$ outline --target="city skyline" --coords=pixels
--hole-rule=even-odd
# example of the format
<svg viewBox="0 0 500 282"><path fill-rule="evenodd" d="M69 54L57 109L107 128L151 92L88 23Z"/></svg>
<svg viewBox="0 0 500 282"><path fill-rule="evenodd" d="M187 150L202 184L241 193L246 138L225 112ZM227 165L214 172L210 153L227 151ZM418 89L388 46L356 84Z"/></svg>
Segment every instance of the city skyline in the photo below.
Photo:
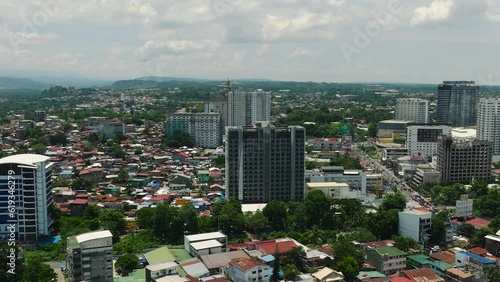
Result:
<svg viewBox="0 0 500 282"><path fill-rule="evenodd" d="M185 1L181 2L134 0L123 3L117 0L74 1L58 0L45 0L37 2L5 0L0 5L4 13L0 23L0 76L69 75L108 80L127 79L146 76L165 76L219 79L228 76L242 78L265 78L276 80L340 82L384 82L439 83L444 80L474 80L480 85L500 85L500 66L491 63L491 56L500 46L500 39L490 36L499 32L500 4L489 0L474 1L456 0L412 1L363 1L319 0L304 2L292 0L274 2L229 0Z"/></svg>

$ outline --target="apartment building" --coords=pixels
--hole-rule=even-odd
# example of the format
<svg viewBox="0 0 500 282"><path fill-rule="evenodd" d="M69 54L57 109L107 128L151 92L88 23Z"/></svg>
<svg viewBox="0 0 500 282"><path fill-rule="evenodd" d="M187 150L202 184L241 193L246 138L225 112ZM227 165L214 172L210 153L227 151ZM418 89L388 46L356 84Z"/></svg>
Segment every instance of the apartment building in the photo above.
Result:
<svg viewBox="0 0 500 282"><path fill-rule="evenodd" d="M73 282L84 281L113 281L113 261L112 234L108 229L103 231L96 231L82 234L75 236L69 237L67 241L67 271L69 280Z"/></svg>
<svg viewBox="0 0 500 282"><path fill-rule="evenodd" d="M205 148L216 148L222 144L222 134L223 134L221 113L175 113L168 118L166 126L166 130L167 136L173 136L176 131L178 131L190 135L195 141L198 146Z"/></svg>
<svg viewBox="0 0 500 282"><path fill-rule="evenodd" d="M407 210L399 212L398 234L406 237L411 238L420 243L425 245L429 239L429 234L431 226L431 219L432 213L413 209L414 210Z"/></svg>
<svg viewBox="0 0 500 282"><path fill-rule="evenodd" d="M403 271L406 267L406 253L394 247L381 247L379 248L369 248L365 250L366 254L367 262L368 263L373 266L376 267L377 271L386 275L389 275Z"/></svg>
<svg viewBox="0 0 500 282"><path fill-rule="evenodd" d="M305 146L305 129L299 126L275 127L266 122L261 122L252 127L226 127L226 158L225 162L227 198L240 200L244 203L266 203L272 200L292 201L304 199L304 168Z"/></svg>
<svg viewBox="0 0 500 282"><path fill-rule="evenodd" d="M412 121L416 123L428 123L428 111L429 103L427 100L415 98L401 98L396 100L395 113L395 119L400 120L405 120Z"/></svg>
<svg viewBox="0 0 500 282"><path fill-rule="evenodd" d="M489 141L493 143L493 155L500 156L500 98L480 98L478 106L477 129L477 138L480 140L484 140Z"/></svg>

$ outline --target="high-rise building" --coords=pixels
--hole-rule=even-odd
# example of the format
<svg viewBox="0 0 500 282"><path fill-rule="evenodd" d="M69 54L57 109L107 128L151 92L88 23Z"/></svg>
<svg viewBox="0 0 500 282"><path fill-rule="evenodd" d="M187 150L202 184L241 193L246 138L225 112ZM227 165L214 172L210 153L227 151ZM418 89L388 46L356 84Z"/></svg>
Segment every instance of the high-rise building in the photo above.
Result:
<svg viewBox="0 0 500 282"><path fill-rule="evenodd" d="M453 127L463 127L476 125L477 113L477 105L480 88L474 81L445 81L438 86L437 101L437 122L450 124Z"/></svg>
<svg viewBox="0 0 500 282"><path fill-rule="evenodd" d="M34 121L36 122L40 122L44 121L46 117L46 113L45 111L37 110L36 112L35 110L34 117Z"/></svg>
<svg viewBox="0 0 500 282"><path fill-rule="evenodd" d="M478 107L477 130L477 138L481 140L485 140L489 141L493 143L493 155L500 155L500 98L480 98Z"/></svg>
<svg viewBox="0 0 500 282"><path fill-rule="evenodd" d="M174 132L177 131L190 135L195 141L198 146L205 148L216 148L222 144L222 122L220 113L177 113L170 116L167 121L166 130L168 136L173 136Z"/></svg>
<svg viewBox="0 0 500 282"><path fill-rule="evenodd" d="M211 96L211 102L204 105L204 112L208 113L213 112L220 113L222 116L222 124L223 128L227 126L251 126L258 121L270 121L270 110L271 106L270 97L270 92L266 92L261 89L249 92L241 91L234 91L229 81L223 86L223 90L218 94Z"/></svg>
<svg viewBox="0 0 500 282"><path fill-rule="evenodd" d="M401 98L396 100L395 115L395 120L403 120L412 121L416 123L428 123L428 101L423 99L413 98Z"/></svg>
<svg viewBox="0 0 500 282"><path fill-rule="evenodd" d="M51 180L53 163L49 162L49 157L41 155L29 154L19 154L0 159L0 236L4 238L11 235L10 228L11 224L15 225L16 240L23 242L35 242L42 236L50 235L50 228L52 224L52 220L49 215L49 211L52 206ZM8 201L14 201L14 205Z"/></svg>
<svg viewBox="0 0 500 282"><path fill-rule="evenodd" d="M491 169L492 155L492 143L488 141L483 141L475 139L471 140L462 140L454 139L449 136L438 136L438 143L436 169L441 172L441 183L469 182L473 180L490 180L492 175Z"/></svg>
<svg viewBox="0 0 500 282"><path fill-rule="evenodd" d="M230 91L227 94L227 101L226 105L227 109L227 124L224 126L251 126L258 121L270 121L270 92L265 92L260 89L252 92Z"/></svg>
<svg viewBox="0 0 500 282"><path fill-rule="evenodd" d="M266 203L272 200L292 201L304 199L304 168L305 146L305 128L298 126L291 126L284 128L277 128L264 121L253 127L226 127L226 180L227 198L240 200L244 203Z"/></svg>
<svg viewBox="0 0 500 282"><path fill-rule="evenodd" d="M429 238L429 234L431 227L431 219L432 213L427 211L413 210L407 210L399 212L398 234L414 240L419 243L425 244Z"/></svg>
<svg viewBox="0 0 500 282"><path fill-rule="evenodd" d="M444 135L451 136L452 129L450 125L432 124L408 124L407 128L406 141L406 145L408 154L412 160L419 161L428 159L434 155L436 155L437 149L438 140L438 136Z"/></svg>
<svg viewBox="0 0 500 282"><path fill-rule="evenodd" d="M108 230L102 231L95 231L74 236L67 238L67 273L70 281L74 282L83 281L113 281L113 262L112 233Z"/></svg>

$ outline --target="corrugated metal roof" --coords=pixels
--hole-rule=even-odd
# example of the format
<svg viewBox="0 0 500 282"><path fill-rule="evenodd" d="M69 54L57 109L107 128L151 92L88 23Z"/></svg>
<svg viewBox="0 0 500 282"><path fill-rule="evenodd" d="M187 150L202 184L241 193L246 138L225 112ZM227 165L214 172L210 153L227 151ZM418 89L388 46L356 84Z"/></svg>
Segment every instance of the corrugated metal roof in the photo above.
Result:
<svg viewBox="0 0 500 282"><path fill-rule="evenodd" d="M250 258L250 256L245 252L241 250L237 250L237 251L228 252L216 254L204 255L200 256L201 261L203 262L208 269L218 268L223 266L227 266L232 259L239 258Z"/></svg>

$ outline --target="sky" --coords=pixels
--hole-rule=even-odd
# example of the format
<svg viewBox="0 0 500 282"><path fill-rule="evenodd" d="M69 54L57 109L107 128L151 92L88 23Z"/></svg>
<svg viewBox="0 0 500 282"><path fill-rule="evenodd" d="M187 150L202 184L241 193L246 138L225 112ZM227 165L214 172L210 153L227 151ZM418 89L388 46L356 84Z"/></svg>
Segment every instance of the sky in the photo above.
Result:
<svg viewBox="0 0 500 282"><path fill-rule="evenodd" d="M480 84L500 84L500 1L495 0L67 0L0 0L0 76L70 75L103 80L127 79L145 76L166 76L217 79L236 78L257 78L281 80L331 82L399 82L438 83L444 80L474 80Z"/></svg>

